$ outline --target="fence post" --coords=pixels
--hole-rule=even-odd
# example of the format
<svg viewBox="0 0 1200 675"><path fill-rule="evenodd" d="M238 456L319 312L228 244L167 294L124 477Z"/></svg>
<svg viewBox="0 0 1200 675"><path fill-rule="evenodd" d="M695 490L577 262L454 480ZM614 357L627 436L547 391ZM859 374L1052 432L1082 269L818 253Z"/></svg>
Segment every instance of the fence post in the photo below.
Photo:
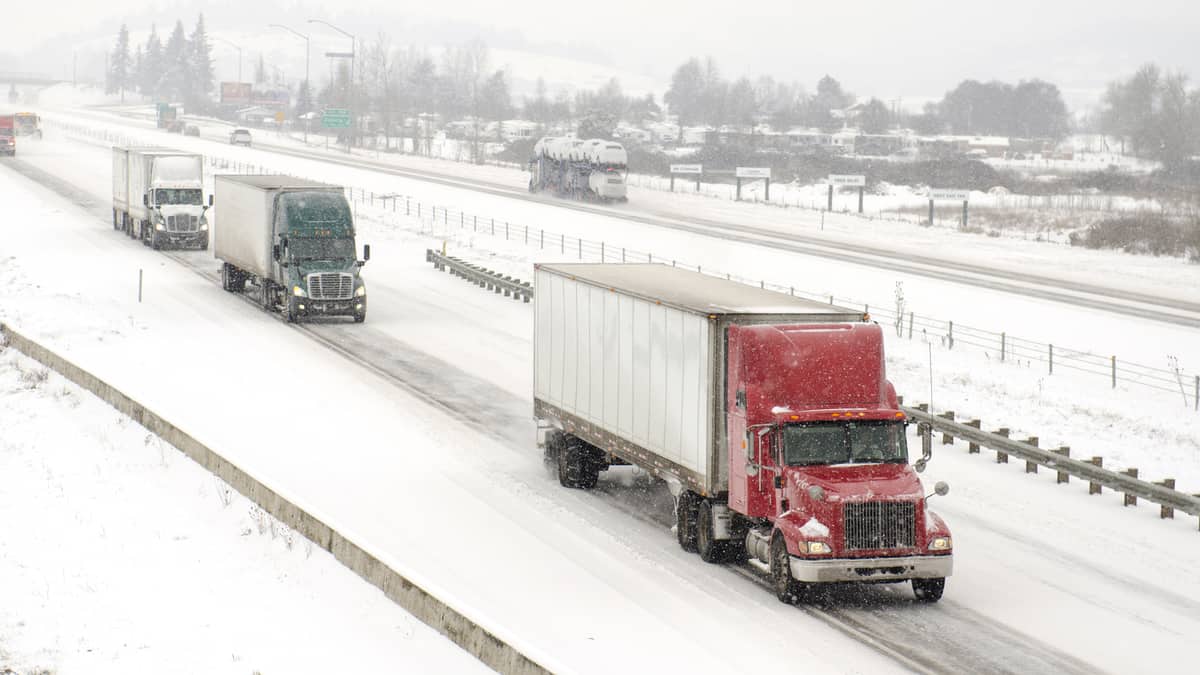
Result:
<svg viewBox="0 0 1200 675"><path fill-rule="evenodd" d="M914 316L914 312L910 311L909 321L908 336L910 340L912 339L913 331Z"/></svg>
<svg viewBox="0 0 1200 675"><path fill-rule="evenodd" d="M1195 378L1194 406L1194 410L1200 411L1200 375L1196 375Z"/></svg>
<svg viewBox="0 0 1200 675"><path fill-rule="evenodd" d="M1174 508L1167 506L1160 506L1160 519L1174 519ZM1175 479L1171 478L1167 478L1157 484L1165 488L1173 490L1175 489Z"/></svg>
<svg viewBox="0 0 1200 675"><path fill-rule="evenodd" d="M1056 482L1059 484L1064 484L1069 483L1070 475L1068 472L1060 470L1057 473ZM1070 450L1069 446L1061 446L1058 450L1052 451L1066 458L1070 458Z"/></svg>
<svg viewBox="0 0 1200 675"><path fill-rule="evenodd" d="M1116 388L1116 358L1114 354L1111 358L1111 374L1112 388Z"/></svg>
<svg viewBox="0 0 1200 675"><path fill-rule="evenodd" d="M601 263L605 263L605 244L602 240L600 243L600 257Z"/></svg>
<svg viewBox="0 0 1200 675"><path fill-rule="evenodd" d="M1001 336L1001 341L1000 360L1002 363L1005 359L1006 353L1006 333L1002 331Z"/></svg>
<svg viewBox="0 0 1200 675"><path fill-rule="evenodd" d="M1089 495L1097 495L1102 493L1102 488L1101 484L1094 482L1089 482ZM1103 466L1103 458L1095 456L1091 458L1090 462L1097 467L1102 468Z"/></svg>
<svg viewBox="0 0 1200 675"><path fill-rule="evenodd" d="M578 238L577 241L578 250L577 251L577 255L578 259L582 260L582 238Z"/></svg>
<svg viewBox="0 0 1200 675"><path fill-rule="evenodd" d="M1026 459L1026 467L1025 469L1026 473L1038 473L1038 465L1034 462ZM1025 443L1034 447L1038 447L1039 443L1039 438L1035 436L1028 438Z"/></svg>
<svg viewBox="0 0 1200 675"><path fill-rule="evenodd" d="M954 443L954 437L948 432L943 432L942 443L943 445L952 444ZM954 421L955 417L955 413L952 411L947 411L939 416L950 421Z"/></svg>
<svg viewBox="0 0 1200 675"><path fill-rule="evenodd" d="M463 229L465 226L465 212L460 212L460 229Z"/></svg>
<svg viewBox="0 0 1200 675"><path fill-rule="evenodd" d="M474 217L473 215L473 232L477 232L478 218L476 214Z"/></svg>
<svg viewBox="0 0 1200 675"><path fill-rule="evenodd" d="M495 217L491 218L491 235L494 236L495 234L495 220L494 218Z"/></svg>
<svg viewBox="0 0 1200 675"><path fill-rule="evenodd" d="M1049 374L1052 375L1053 374L1054 360L1054 353L1053 344L1049 344L1048 358L1049 368Z"/></svg>
<svg viewBox="0 0 1200 675"><path fill-rule="evenodd" d="M561 234L560 237L560 254L565 253L565 234Z"/></svg>
<svg viewBox="0 0 1200 675"><path fill-rule="evenodd" d="M449 209L448 207L444 207L443 211L443 215L444 225L448 225L448 213Z"/></svg>
<svg viewBox="0 0 1200 675"><path fill-rule="evenodd" d="M953 321L948 321L948 349L953 349L954 342L953 331Z"/></svg>
<svg viewBox="0 0 1200 675"><path fill-rule="evenodd" d="M528 225L524 226L523 240L523 244L527 246L528 244Z"/></svg>
<svg viewBox="0 0 1200 675"><path fill-rule="evenodd" d="M406 217L410 216L411 215L410 210L410 199L406 197L406 204L405 213Z"/></svg>
<svg viewBox="0 0 1200 675"><path fill-rule="evenodd" d="M1124 494L1124 506L1137 506L1137 499L1136 495ZM1122 472L1123 473L1133 478L1138 478L1138 468L1129 468Z"/></svg>
<svg viewBox="0 0 1200 675"><path fill-rule="evenodd" d="M508 241L509 239L509 224L506 220L505 225L505 240Z"/></svg>
<svg viewBox="0 0 1200 675"><path fill-rule="evenodd" d="M968 449L968 454L978 454L980 451L980 445L973 442L969 442ZM973 419L965 423L965 425L979 429L981 428L981 419Z"/></svg>
<svg viewBox="0 0 1200 675"><path fill-rule="evenodd" d="M621 262L624 263L626 262L626 251L625 247L622 247L621 252ZM1198 382L1200 382L1200 379L1198 379Z"/></svg>
<svg viewBox="0 0 1200 675"><path fill-rule="evenodd" d="M996 452L996 463L1008 463L1008 454L998 450ZM999 436L1006 438L1008 438L1010 433L1010 428L1000 428L994 433Z"/></svg>

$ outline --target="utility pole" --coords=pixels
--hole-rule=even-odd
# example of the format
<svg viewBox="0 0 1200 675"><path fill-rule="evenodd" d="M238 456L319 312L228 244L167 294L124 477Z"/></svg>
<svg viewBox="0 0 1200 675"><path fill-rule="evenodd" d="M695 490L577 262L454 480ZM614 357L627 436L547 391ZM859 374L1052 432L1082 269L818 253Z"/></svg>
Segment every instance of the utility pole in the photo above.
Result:
<svg viewBox="0 0 1200 675"><path fill-rule="evenodd" d="M318 19L308 19L308 23L319 23L327 26L351 39L351 49L350 53L330 52L325 53L327 57L349 57L350 61L350 109L351 129L347 148L348 152L358 133L355 99L355 74L356 40L355 36L340 28L326 21Z"/></svg>

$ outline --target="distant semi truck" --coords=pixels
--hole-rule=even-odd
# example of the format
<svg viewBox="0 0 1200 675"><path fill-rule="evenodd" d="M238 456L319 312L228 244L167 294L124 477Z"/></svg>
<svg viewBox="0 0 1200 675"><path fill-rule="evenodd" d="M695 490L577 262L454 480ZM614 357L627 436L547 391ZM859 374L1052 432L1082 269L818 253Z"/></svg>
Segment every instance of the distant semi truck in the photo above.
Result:
<svg viewBox="0 0 1200 675"><path fill-rule="evenodd" d="M40 118L36 113L28 112L19 112L14 114L16 134L22 136L30 136L39 139L43 136L40 126Z"/></svg>
<svg viewBox="0 0 1200 675"><path fill-rule="evenodd" d="M209 244L209 225L203 195L203 159L201 155L151 147L114 147L112 158L113 202L113 227L155 249L171 246L193 247L205 250Z"/></svg>
<svg viewBox="0 0 1200 675"><path fill-rule="evenodd" d="M370 256L370 246L363 245L363 260L356 260L355 230L351 209L341 187L283 175L217 175L214 182L215 202L215 255L222 263L222 286L228 292L244 292L248 282L260 288L263 310L281 313L290 323L306 316L350 316L356 322L364 322L367 308L366 285L359 271Z"/></svg>
<svg viewBox="0 0 1200 675"><path fill-rule="evenodd" d="M550 192L558 196L575 199L601 201L627 201L626 182L628 157L623 145L613 141L600 139L585 140L567 137L545 137L536 142L529 163L530 173L529 192Z"/></svg>
<svg viewBox="0 0 1200 675"><path fill-rule="evenodd" d="M0 115L0 154L4 154L10 156L15 156L16 150L15 122L13 115Z"/></svg>
<svg viewBox="0 0 1200 675"><path fill-rule="evenodd" d="M790 601L811 585L840 582L910 583L917 600L937 602L952 571L952 540L946 523L933 512L918 476L932 449L911 465L906 442L907 418L885 373L883 330L861 312L806 300L663 265L639 264L542 264L535 269L534 409L543 445L564 487L594 488L600 472L614 465L633 464L666 481L675 499L678 544L711 563L743 561L769 579L780 600ZM940 483L934 492L943 495L949 488Z"/></svg>

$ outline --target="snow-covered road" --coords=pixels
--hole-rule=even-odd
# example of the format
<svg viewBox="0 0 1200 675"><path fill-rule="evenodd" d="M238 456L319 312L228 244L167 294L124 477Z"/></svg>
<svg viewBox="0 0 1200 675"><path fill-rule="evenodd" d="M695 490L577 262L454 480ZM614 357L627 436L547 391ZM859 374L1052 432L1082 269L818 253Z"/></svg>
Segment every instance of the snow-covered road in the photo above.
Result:
<svg viewBox="0 0 1200 675"><path fill-rule="evenodd" d="M679 552L663 521L669 518L660 492L626 476L593 495L561 490L548 477L533 446L529 412L528 307L472 288L423 265L420 253L430 241L365 222L362 231L378 252L367 270L373 306L367 326L323 325L310 331L378 364L382 379L221 291L210 279L213 260L200 252L163 256L122 238L107 226L107 151L51 141L21 160L79 186L72 201L92 204L88 212L9 173L0 186L8 206L38 227L13 229L0 246L0 271L6 282L0 314L141 398L263 479L355 533L363 544L501 625L535 654L571 670L599 669L630 662L712 671L727 663L741 670L802 660L820 670L873 671L891 666L815 618L779 605L755 584ZM1123 509L1118 500L1079 495L1082 486L1056 487L1048 476L1033 478L947 448L939 450L929 477L950 479L955 491L938 506L955 530L959 562L941 606L914 606L904 589L873 589L862 597L840 598L826 615L841 615L942 665L979 671L1148 670L1186 657L1186 635L1200 629L1199 588L1184 572L1200 558L1193 522L1158 523L1151 508ZM893 349L892 378L920 385L919 349ZM985 399L989 393L948 355L949 380ZM134 296L137 268L148 272L147 298L139 307ZM305 392L318 392L324 414L312 423ZM1026 393L1017 408L1047 407ZM1119 444L1136 438L1127 428L1112 432ZM629 514L648 501L650 519ZM418 396L396 389L401 380ZM54 265L41 265L50 249Z"/></svg>

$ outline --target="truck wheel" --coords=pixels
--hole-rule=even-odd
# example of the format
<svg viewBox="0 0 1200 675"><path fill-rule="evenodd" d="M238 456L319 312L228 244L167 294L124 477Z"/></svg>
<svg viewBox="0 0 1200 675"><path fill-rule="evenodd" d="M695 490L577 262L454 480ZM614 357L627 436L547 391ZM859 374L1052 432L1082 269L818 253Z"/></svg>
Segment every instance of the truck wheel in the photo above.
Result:
<svg viewBox="0 0 1200 675"><path fill-rule="evenodd" d="M790 557L782 535L776 534L772 540L770 550L771 558L770 563L771 581L777 597L781 602L792 604L800 594L802 589L801 585L793 579L790 570Z"/></svg>
<svg viewBox="0 0 1200 675"><path fill-rule="evenodd" d="M113 229L116 230L120 229L119 226L118 212L114 207L113 212L113 216L112 221Z"/></svg>
<svg viewBox="0 0 1200 675"><path fill-rule="evenodd" d="M273 282L265 279L262 282L262 298L261 300L263 309L268 312L273 312L275 308L273 298Z"/></svg>
<svg viewBox="0 0 1200 675"><path fill-rule="evenodd" d="M702 560L713 564L728 562L732 557L732 549L735 542L728 540L716 540L714 532L714 520L712 504L709 500L704 500L699 503L696 524L696 548Z"/></svg>
<svg viewBox="0 0 1200 675"><path fill-rule="evenodd" d="M679 496L676 506L676 529L677 539L682 549L688 552L697 552L697 529L698 505L699 497L691 491L684 491Z"/></svg>
<svg viewBox="0 0 1200 675"><path fill-rule="evenodd" d="M198 249L204 251L208 250L209 246L209 238L206 234L200 241Z"/></svg>
<svg viewBox="0 0 1200 675"><path fill-rule="evenodd" d="M365 310L361 312L357 312L353 315L353 319L355 323L361 323L365 322L366 314Z"/></svg>
<svg viewBox="0 0 1200 675"><path fill-rule="evenodd" d="M297 322L299 314L298 313L298 301L293 297L289 297L286 303L286 306L284 312L286 321L289 323L293 323Z"/></svg>
<svg viewBox="0 0 1200 675"><path fill-rule="evenodd" d="M152 232L148 237L148 245L154 250L161 250L163 247L161 240L156 234Z"/></svg>
<svg viewBox="0 0 1200 675"><path fill-rule="evenodd" d="M945 578L934 578L930 579L912 579L911 582L915 598L921 602L934 603L941 599L944 591L945 583Z"/></svg>
<svg viewBox="0 0 1200 675"><path fill-rule="evenodd" d="M593 489L597 483L599 471L591 457L591 447L585 441L574 436L568 435L562 448L558 454L558 470L560 483L566 487L585 489Z"/></svg>

